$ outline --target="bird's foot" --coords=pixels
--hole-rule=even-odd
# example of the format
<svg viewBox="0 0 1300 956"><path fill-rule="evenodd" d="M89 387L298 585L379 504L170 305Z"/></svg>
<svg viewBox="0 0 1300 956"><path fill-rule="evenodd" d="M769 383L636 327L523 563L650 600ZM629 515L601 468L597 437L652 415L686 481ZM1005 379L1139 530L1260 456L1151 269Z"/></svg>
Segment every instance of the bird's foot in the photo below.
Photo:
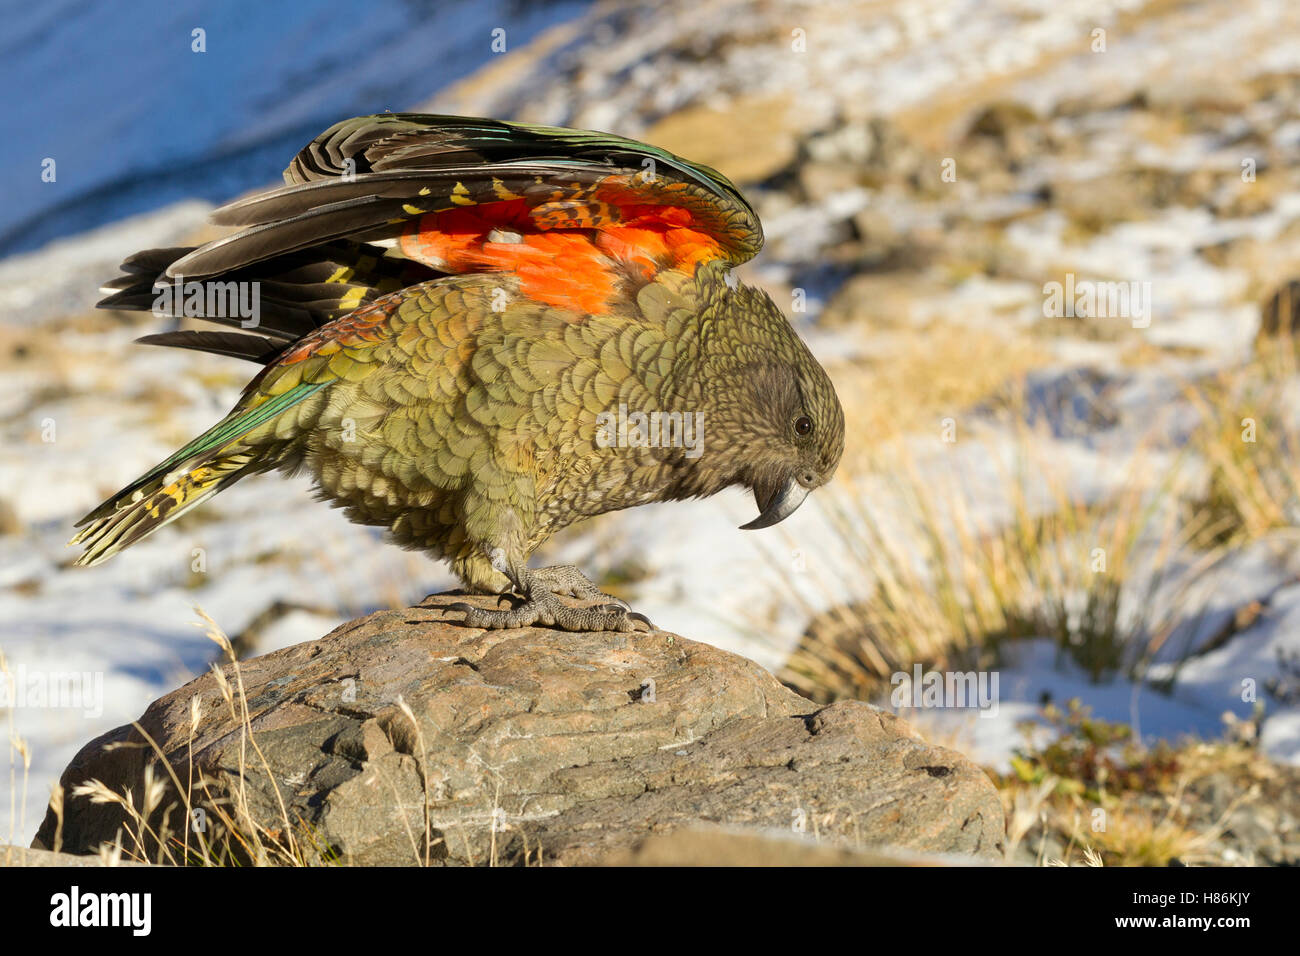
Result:
<svg viewBox="0 0 1300 956"><path fill-rule="evenodd" d="M531 571L532 581L552 593L568 595L582 600L596 600L615 605L630 611L630 607L624 600L603 591L578 568L571 565L558 565Z"/></svg>
<svg viewBox="0 0 1300 956"><path fill-rule="evenodd" d="M501 629L540 626L554 627L562 630L580 632L655 630L655 626L645 615L632 611L623 603L594 605L574 607L564 603L550 591L535 591L531 597L519 606L509 609L484 609L461 603L449 605L448 610L463 612L465 626L489 629Z"/></svg>

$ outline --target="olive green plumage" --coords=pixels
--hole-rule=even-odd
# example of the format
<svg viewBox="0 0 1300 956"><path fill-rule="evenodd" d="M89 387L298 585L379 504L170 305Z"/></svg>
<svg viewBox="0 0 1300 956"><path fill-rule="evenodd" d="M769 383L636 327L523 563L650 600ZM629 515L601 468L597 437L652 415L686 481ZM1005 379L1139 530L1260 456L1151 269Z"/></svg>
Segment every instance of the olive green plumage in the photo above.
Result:
<svg viewBox="0 0 1300 956"><path fill-rule="evenodd" d="M777 307L761 292L726 281L731 262L718 257L688 270L670 268L622 285L609 310L593 313L530 298L517 275L499 272L436 276L384 295L377 282L358 298L361 306L281 344L272 328L259 346L218 343L209 349L270 362L224 420L90 514L76 540L87 547L79 563L95 565L247 473L308 471L322 496L359 523L386 528L395 542L446 559L469 588L494 592L517 591L528 601L512 611L467 613L469 623L492 627L529 623L628 629L638 617L612 606L571 609L553 599L557 591L595 598L599 593L574 569L530 571L526 559L554 532L585 517L655 501L707 496L735 483L751 487L765 517L756 526L779 520L833 474L843 449L843 413L828 377ZM609 447L608 422L620 409L693 415L700 425L698 452L680 443ZM330 264L349 253L334 244Z"/></svg>

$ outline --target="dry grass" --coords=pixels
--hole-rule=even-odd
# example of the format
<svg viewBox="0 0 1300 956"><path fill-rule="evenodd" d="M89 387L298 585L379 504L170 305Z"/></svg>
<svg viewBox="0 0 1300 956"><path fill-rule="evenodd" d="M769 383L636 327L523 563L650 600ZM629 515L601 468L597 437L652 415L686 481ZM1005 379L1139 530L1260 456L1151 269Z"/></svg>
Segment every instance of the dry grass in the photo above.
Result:
<svg viewBox="0 0 1300 956"><path fill-rule="evenodd" d="M1047 354L1040 345L1027 337L993 335L977 327L902 327L874 340L882 354L867 359L828 364L828 370L852 427L848 435L841 470L851 476L870 472L880 463L879 444L906 434L937 434L942 419L994 397L1005 385L1044 363Z"/></svg>
<svg viewBox="0 0 1300 956"><path fill-rule="evenodd" d="M220 781L204 776L194 764L194 747L204 717L201 699L196 695L190 701L186 762L181 767L137 721L131 725L143 741L116 745L149 749L154 757L145 767L140 793L128 787L120 793L96 778L74 787L70 795L120 808L127 825L99 848L99 855L108 866L125 861L176 866L332 866L349 864L336 847L326 844L314 827L287 804L271 766L254 733L240 662L230 639L206 613L196 608L207 637L219 646L224 667L214 663L211 670L229 717L239 728L237 771ZM414 827L402 816L413 864L428 866L447 854L442 847L447 823L435 822L433 814L434 786L423 776L430 752L421 725L410 705L400 696L395 704L399 713L387 728L388 733L407 737L424 793L422 823ZM491 836L485 857L477 860L464 833L468 865L504 866L502 833L515 830L522 839L521 864L540 867L545 862L543 847L502 817L500 821L491 813ZM61 851L65 794L56 784L50 801L58 819L51 849ZM265 807L265 788L256 796L248 787L251 773L268 781L274 805ZM27 756L26 748L11 733L11 777L15 776L14 746ZM0 656L0 677L7 675ZM391 797L401 803L395 786ZM500 783L493 805L499 804Z"/></svg>
<svg viewBox="0 0 1300 956"><path fill-rule="evenodd" d="M1300 392L1294 345L1288 337L1276 342L1262 342L1257 356L1245 364L1188 387L1183 392L1201 416L1201 425L1191 437L1192 449L1209 465L1208 491L1198 507L1218 530L1216 540L1233 545L1254 541L1275 530L1293 528L1300 519L1300 417L1295 411Z"/></svg>
<svg viewBox="0 0 1300 956"><path fill-rule="evenodd" d="M320 845L306 820L292 819L268 763L253 733L241 671L230 640L209 616L199 610L208 637L220 647L234 678L234 684L215 663L212 670L223 700L240 729L238 777L231 797L213 795L214 781L195 773L193 747L201 721L201 702L197 696L191 699L186 776L184 782L156 741L136 722L131 725L157 757L145 767L142 793L116 792L95 778L73 788L72 795L88 798L92 803L117 805L130 823L115 841L101 846L101 856L166 865L230 866L235 865L274 866L328 865L337 861L330 847ZM268 820L251 805L246 782L253 756L275 790L278 814ZM54 849L62 840L56 832Z"/></svg>
<svg viewBox="0 0 1300 956"><path fill-rule="evenodd" d="M856 490L834 497L827 508L834 530L854 564L844 577L861 583L861 598L818 614L809 606L810 627L780 676L796 690L817 700L870 697L888 684L891 675L919 663L931 668L988 666L996 661L1004 641L1050 636L1062 651L1095 680L1135 670L1175 624L1170 601L1156 602L1171 556L1185 554L1203 529L1200 519L1184 524L1175 508L1167 507L1179 474L1170 468L1158 482L1148 480L1155 467L1142 449L1129 463L1118 494L1090 503L1071 496L1060 467L1042 459L1032 429L1021 423L1015 445L1016 462L998 485L1005 492L1010 516L991 514L959 480L939 481L932 466L925 475L902 444L882 450L877 474L887 490L884 501ZM1201 564L1209 566L1216 556L1208 553ZM1179 587L1191 586L1192 574Z"/></svg>

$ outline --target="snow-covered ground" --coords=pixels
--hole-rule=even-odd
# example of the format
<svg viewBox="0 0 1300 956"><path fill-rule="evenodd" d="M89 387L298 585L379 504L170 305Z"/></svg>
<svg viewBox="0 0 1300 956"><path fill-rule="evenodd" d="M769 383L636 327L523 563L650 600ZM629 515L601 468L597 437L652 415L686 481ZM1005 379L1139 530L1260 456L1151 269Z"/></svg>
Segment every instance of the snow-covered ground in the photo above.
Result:
<svg viewBox="0 0 1300 956"><path fill-rule="evenodd" d="M815 613L871 594L833 507L850 500L888 527L905 524L886 483L856 462L875 440L863 424L876 401L908 402L926 410L901 438L937 500L972 502L982 527L995 527L1013 512L1006 480L1024 441L980 403L948 408L930 379L878 398L872 384L898 341L1027 341L1044 354L1026 383L1042 426L1031 444L1044 486L1029 493L1044 514L1061 488L1075 501L1100 503L1136 481L1152 488L1179 462L1196 415L1182 397L1184 383L1247 356L1257 325L1256 297L1300 261L1300 185L1286 177L1258 207L1233 199L1243 151L1294 157L1300 121L1295 100L1252 103L1234 140L1231 117L1208 131L1167 121L1158 104L1193 89L1207 77L1240 86L1263 74L1296 70L1295 11L1281 0L1163 4L1148 17L1140 4L967 0L825 3L647 2L548 6L547 18L489 4L465 21L430 17L445 51L486 45L498 19L518 42L542 24L576 15L569 29L444 89L482 59L420 57L432 34L401 31L389 4L364 23L368 72L348 82L327 67L330 45L307 17L294 43L322 59L261 55L240 109L204 106L223 125L158 162L183 164L244 142L275 143L326 113L402 107L433 92L432 108L641 133L692 108L727 111L743 99L787 96L794 105L779 132L817 159L807 142L871 117L892 117L910 136L916 171L880 167L885 184L819 191L770 169L747 185L768 225L769 248L745 274L779 295L808 290L810 311L796 317L847 399L851 445L842 479L772 531L739 532L755 511L747 492L614 514L555 541L540 558L581 564L595 577L634 566L633 603L661 627L781 666ZM8 714L32 756L26 798L0 799L0 838L31 839L56 776L79 747L207 667L216 650L194 625L196 604L260 652L317 637L348 617L455 585L445 568L391 546L311 498L306 480L250 478L103 567L72 570L66 542L77 517L225 413L251 367L233 360L131 345L149 327L83 311L121 256L147 246L176 244L199 228L215 194L189 185L166 195L197 197L0 261L0 646L13 673L80 672L101 688L90 705L13 707ZM1173 555L1164 611L1186 624L1153 663L1152 677L1173 679L1171 694L1124 680L1095 685L1042 639L1015 646L1000 667L996 716L928 710L904 713L992 764L1003 763L1046 694L1058 703L1077 695L1101 717L1129 722L1147 739L1219 734L1223 711L1250 716L1241 683L1283 678L1278 653L1300 651L1300 593L1285 531L1226 557L1190 596L1176 588L1191 557ZM926 153L926 112L942 118L941 150L984 102L1026 102L1065 150L1030 150L1005 189L992 187L1004 168L957 153L958 181L946 192L923 179L949 152ZM1176 200L1080 231L1062 183L1104 176L1137 158L1160 171L1212 170L1216 211ZM1045 327L1043 284L1068 269L1082 276L1151 282L1150 326L1098 333ZM844 305L849 276L890 277L890 268L836 258L845 246L869 250L880 221L888 243L934 249L932 263L899 271L908 315L892 324L817 322ZM98 186L150 175L137 161L148 136L123 133L168 109L165 56L110 90L150 89L124 116L86 116L95 139L120 137ZM1300 764L1300 709L1258 694L1269 706L1261 744L1280 759ZM1177 665L1246 603L1267 598L1265 613L1230 639ZM250 147L255 171L223 191L272 180L297 143L270 157ZM972 275L960 253L987 243L994 266ZM53 70L52 52L24 52L27 71ZM53 208L21 186L23 216ZM961 441L938 441L944 416L958 419ZM205 19L183 3L168 29ZM357 98L382 80L396 102ZM979 372L956 357L945 381ZM1107 51L1093 52L1093 30L1106 29ZM1139 91L1151 110L1122 108ZM872 294L847 306L871 315ZM37 13L19 35L38 36ZM1059 108L1082 97L1091 108Z"/></svg>

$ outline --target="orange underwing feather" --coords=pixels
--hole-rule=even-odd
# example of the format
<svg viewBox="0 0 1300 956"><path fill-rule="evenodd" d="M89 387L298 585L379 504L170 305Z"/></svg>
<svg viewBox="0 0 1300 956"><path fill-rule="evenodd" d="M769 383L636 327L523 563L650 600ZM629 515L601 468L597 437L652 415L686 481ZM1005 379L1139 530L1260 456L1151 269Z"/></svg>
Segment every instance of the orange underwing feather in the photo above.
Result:
<svg viewBox="0 0 1300 956"><path fill-rule="evenodd" d="M658 195L675 195L667 189L637 188L637 176L616 175L588 187L557 188L532 205L526 197L472 205L426 214L412 221L400 238L400 248L407 257L450 273L507 271L519 276L521 293L539 302L591 314L607 313L621 283L633 276L646 283L661 269L675 269L692 273L699 264L728 255L719 240L701 227L717 224L700 221L699 210L654 201ZM517 241L493 240L493 233L510 233Z"/></svg>

